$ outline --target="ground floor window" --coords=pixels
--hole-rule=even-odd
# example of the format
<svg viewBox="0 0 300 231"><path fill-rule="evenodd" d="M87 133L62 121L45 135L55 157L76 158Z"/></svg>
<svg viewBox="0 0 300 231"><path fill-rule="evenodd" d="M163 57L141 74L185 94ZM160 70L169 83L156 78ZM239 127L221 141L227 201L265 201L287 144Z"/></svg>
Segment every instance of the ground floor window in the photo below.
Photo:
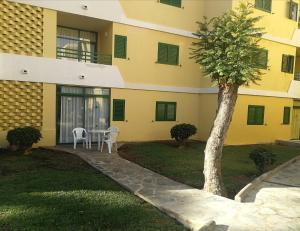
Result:
<svg viewBox="0 0 300 231"><path fill-rule="evenodd" d="M264 112L265 108L264 106L250 105L248 107L248 115L247 124L250 125L263 125L264 123Z"/></svg>
<svg viewBox="0 0 300 231"><path fill-rule="evenodd" d="M286 125L290 124L290 112L291 108L289 107L284 107L283 118L283 124L287 124Z"/></svg>
<svg viewBox="0 0 300 231"><path fill-rule="evenodd" d="M72 130L77 127L82 127L88 130L95 129L104 129L108 128L109 124L110 100L110 89L96 88L73 87L67 86L58 86L57 89L57 143L72 143L73 139ZM93 141L96 141L96 137L92 137Z"/></svg>
<svg viewBox="0 0 300 231"><path fill-rule="evenodd" d="M176 102L156 102L156 121L176 121L176 106L177 108Z"/></svg>

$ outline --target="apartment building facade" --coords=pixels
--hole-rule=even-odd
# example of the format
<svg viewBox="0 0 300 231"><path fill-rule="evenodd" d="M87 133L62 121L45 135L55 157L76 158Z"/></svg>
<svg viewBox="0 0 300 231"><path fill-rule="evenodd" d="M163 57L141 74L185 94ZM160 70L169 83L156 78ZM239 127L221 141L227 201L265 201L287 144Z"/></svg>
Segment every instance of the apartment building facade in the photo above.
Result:
<svg viewBox="0 0 300 231"><path fill-rule="evenodd" d="M0 131L0 144L4 145L7 131L13 128L23 126L33 126L41 129L43 136L40 145L53 145L73 142L71 132L74 127L96 128L119 127L120 131L119 141L142 141L170 139L169 129L177 123L193 123L199 130L194 139L207 140L213 122L216 109L217 90L203 74L200 67L190 58L191 43L196 39L193 35L197 28L196 21L200 21L204 16L213 17L237 6L238 0L149 0L145 1L135 0L84 0L0 0ZM267 32L260 43L263 49L262 66L264 74L259 84L241 88L235 112L226 140L226 144L245 144L273 142L277 139L299 139L300 135L300 64L299 58L300 36L298 29L298 1L252 0L255 7L255 14L264 16L261 23Z"/></svg>

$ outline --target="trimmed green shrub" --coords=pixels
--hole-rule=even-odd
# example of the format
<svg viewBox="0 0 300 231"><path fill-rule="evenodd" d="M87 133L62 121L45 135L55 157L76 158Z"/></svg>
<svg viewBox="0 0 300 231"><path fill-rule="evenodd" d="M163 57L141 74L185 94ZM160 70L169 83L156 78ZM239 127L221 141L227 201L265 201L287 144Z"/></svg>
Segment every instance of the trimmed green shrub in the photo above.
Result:
<svg viewBox="0 0 300 231"><path fill-rule="evenodd" d="M183 145L188 139L191 136L196 134L197 133L197 129L194 125L188 124L182 123L184 124L179 124L172 127L170 131L171 137L172 138L173 138L180 144L178 145Z"/></svg>
<svg viewBox="0 0 300 231"><path fill-rule="evenodd" d="M17 151L19 149L26 149L31 148L34 143L38 143L38 141L42 138L40 130L32 127L25 127L21 128L16 128L12 130L11 130L7 133L7 137L6 138L12 148L12 146L16 147Z"/></svg>
<svg viewBox="0 0 300 231"><path fill-rule="evenodd" d="M260 148L255 149L249 154L249 158L252 159L256 166L256 167L260 174L261 174L269 170L271 166L275 163L276 159L276 155L266 149L260 147Z"/></svg>

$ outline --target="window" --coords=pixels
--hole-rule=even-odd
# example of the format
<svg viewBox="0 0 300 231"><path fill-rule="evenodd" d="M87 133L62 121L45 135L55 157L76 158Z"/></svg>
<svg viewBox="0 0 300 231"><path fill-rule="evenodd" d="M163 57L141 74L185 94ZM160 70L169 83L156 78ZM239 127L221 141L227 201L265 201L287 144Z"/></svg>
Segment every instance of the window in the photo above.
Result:
<svg viewBox="0 0 300 231"><path fill-rule="evenodd" d="M161 64L178 65L179 61L179 46L168 44L162 43L158 43L158 58L157 62Z"/></svg>
<svg viewBox="0 0 300 231"><path fill-rule="evenodd" d="M160 4L161 3L177 7L181 7L181 0L160 0Z"/></svg>
<svg viewBox="0 0 300 231"><path fill-rule="evenodd" d="M127 38L126 36L116 35L115 36L115 41L114 52L114 56L115 58L119 58L126 59L127 55Z"/></svg>
<svg viewBox="0 0 300 231"><path fill-rule="evenodd" d="M290 109L292 108L288 107L284 107L283 120L283 124L287 124L286 125L290 124Z"/></svg>
<svg viewBox="0 0 300 231"><path fill-rule="evenodd" d="M156 102L156 121L176 121L176 106L177 108L176 102Z"/></svg>
<svg viewBox="0 0 300 231"><path fill-rule="evenodd" d="M253 57L254 61L255 67L262 69L267 69L268 65L268 50L264 49L260 49L256 52L255 53L255 57Z"/></svg>
<svg viewBox="0 0 300 231"><path fill-rule="evenodd" d="M62 59L73 59L86 62L97 63L97 38L98 34L95 32L76 29L63 27L58 25L57 30L57 58Z"/></svg>
<svg viewBox="0 0 300 231"><path fill-rule="evenodd" d="M285 53L282 57L282 67L281 71L284 72L289 73L293 73L294 69L294 56L290 55L285 55Z"/></svg>
<svg viewBox="0 0 300 231"><path fill-rule="evenodd" d="M264 11L271 12L272 4L272 0L255 0L255 8L259 9Z"/></svg>
<svg viewBox="0 0 300 231"><path fill-rule="evenodd" d="M298 4L294 2L291 0L290 0L289 5L289 10L288 15L290 19L297 21L298 11Z"/></svg>
<svg viewBox="0 0 300 231"><path fill-rule="evenodd" d="M249 105L248 108L248 117L247 124L250 125L263 125L264 123L264 113L265 107L263 106Z"/></svg>
<svg viewBox="0 0 300 231"><path fill-rule="evenodd" d="M125 100L121 99L114 99L113 102L113 121L124 121L125 119Z"/></svg>

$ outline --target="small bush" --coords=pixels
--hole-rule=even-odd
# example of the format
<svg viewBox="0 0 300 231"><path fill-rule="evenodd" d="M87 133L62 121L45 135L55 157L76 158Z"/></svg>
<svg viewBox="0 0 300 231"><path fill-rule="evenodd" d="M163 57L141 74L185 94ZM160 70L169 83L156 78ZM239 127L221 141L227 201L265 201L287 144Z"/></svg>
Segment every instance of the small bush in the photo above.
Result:
<svg viewBox="0 0 300 231"><path fill-rule="evenodd" d="M276 155L269 151L263 148L256 148L258 149L254 149L249 155L249 158L252 159L256 166L256 167L260 174L261 174L269 170L270 167L275 163L276 159Z"/></svg>
<svg viewBox="0 0 300 231"><path fill-rule="evenodd" d="M182 145L186 142L189 137L196 134L197 133L197 129L194 125L188 124L182 123L184 124L180 124L173 126L170 132L171 134L171 138L173 138L181 145Z"/></svg>
<svg viewBox="0 0 300 231"><path fill-rule="evenodd" d="M7 133L7 141L9 142L10 146L15 146L17 150L18 149L26 149L31 148L34 143L38 143L38 142L42 137L40 132L38 129L31 127L24 127L22 128L18 128L11 130Z"/></svg>

